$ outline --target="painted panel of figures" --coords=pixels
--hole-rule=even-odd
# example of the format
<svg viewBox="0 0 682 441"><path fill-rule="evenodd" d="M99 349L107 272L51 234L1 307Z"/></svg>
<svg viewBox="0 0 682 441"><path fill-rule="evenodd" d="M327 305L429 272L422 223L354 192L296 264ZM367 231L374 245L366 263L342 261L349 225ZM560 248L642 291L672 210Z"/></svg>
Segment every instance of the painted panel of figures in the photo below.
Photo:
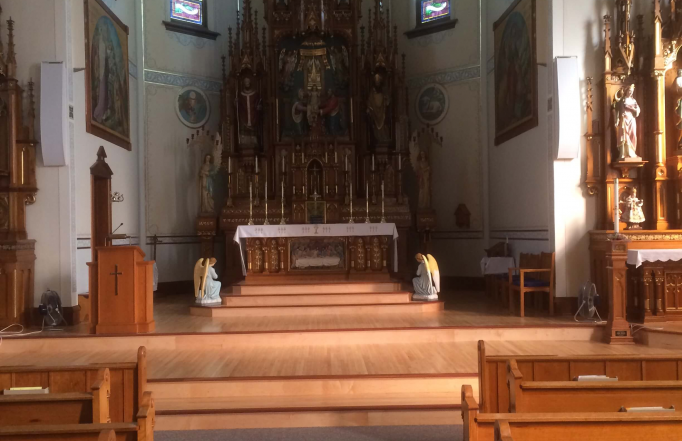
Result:
<svg viewBox="0 0 682 441"><path fill-rule="evenodd" d="M306 271L311 270L341 270L345 269L345 240L341 238L319 238L315 239L303 238L295 238L290 240L290 269Z"/></svg>

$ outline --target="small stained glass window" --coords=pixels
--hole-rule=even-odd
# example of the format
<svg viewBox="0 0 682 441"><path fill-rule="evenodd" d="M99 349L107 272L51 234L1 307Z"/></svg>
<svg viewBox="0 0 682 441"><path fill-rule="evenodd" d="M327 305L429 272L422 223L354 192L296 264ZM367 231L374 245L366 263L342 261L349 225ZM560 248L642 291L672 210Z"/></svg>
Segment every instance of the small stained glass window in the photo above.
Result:
<svg viewBox="0 0 682 441"><path fill-rule="evenodd" d="M205 13L206 9L206 0L170 0L170 4L171 12L170 10L171 20L173 20L196 25L206 27Z"/></svg>
<svg viewBox="0 0 682 441"><path fill-rule="evenodd" d="M427 24L442 19L446 19L450 17L451 11L451 0L445 0L441 1L435 0L418 0L419 8L419 13L418 20L420 25Z"/></svg>

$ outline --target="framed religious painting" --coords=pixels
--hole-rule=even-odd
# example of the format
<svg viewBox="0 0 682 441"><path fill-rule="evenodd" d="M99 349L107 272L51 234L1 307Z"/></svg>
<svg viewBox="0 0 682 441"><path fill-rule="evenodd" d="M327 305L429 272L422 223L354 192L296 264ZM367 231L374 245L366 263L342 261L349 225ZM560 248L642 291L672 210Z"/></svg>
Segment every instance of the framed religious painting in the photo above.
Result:
<svg viewBox="0 0 682 441"><path fill-rule="evenodd" d="M176 104L176 113L181 122L186 126L190 128L199 128L204 126L207 122L210 116L210 103L207 96L202 90L193 86L189 86L182 89L179 94Z"/></svg>
<svg viewBox="0 0 682 441"><path fill-rule="evenodd" d="M516 0L494 25L495 95L495 146L505 142L537 126L538 122L537 46L536 41L536 0Z"/></svg>
<svg viewBox="0 0 682 441"><path fill-rule="evenodd" d="M85 71L86 105L86 131L94 135L131 151L130 103L129 86L128 44L129 28L100 0L84 0L86 67Z"/></svg>
<svg viewBox="0 0 682 441"><path fill-rule="evenodd" d="M423 124L434 125L442 121L445 117L449 108L449 99L447 91L441 84L431 83L423 87L419 92L415 103L417 116Z"/></svg>

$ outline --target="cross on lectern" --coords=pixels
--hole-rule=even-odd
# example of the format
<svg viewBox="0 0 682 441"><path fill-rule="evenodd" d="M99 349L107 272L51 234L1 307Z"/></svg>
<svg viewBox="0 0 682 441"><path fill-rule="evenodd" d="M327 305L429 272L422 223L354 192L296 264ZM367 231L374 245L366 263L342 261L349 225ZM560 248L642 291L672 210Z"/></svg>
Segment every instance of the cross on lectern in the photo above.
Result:
<svg viewBox="0 0 682 441"><path fill-rule="evenodd" d="M123 275L123 273L118 271L118 266L116 263L115 267L115 271L112 273L110 273L110 275L115 276L115 294L117 297L118 293L118 277L119 275Z"/></svg>

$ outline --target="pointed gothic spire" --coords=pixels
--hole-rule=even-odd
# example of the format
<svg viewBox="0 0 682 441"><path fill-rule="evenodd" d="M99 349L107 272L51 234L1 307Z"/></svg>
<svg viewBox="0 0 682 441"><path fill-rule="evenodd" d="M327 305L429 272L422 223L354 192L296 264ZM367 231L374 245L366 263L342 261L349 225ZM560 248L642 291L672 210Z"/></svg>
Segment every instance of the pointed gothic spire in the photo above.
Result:
<svg viewBox="0 0 682 441"><path fill-rule="evenodd" d="M224 54L221 58L222 64L222 78L224 84L226 81L226 57Z"/></svg>
<svg viewBox="0 0 682 441"><path fill-rule="evenodd" d="M16 59L14 39L14 22L11 17L7 22L8 28L8 50L6 58L6 73L9 78L15 78L17 65Z"/></svg>
<svg viewBox="0 0 682 441"><path fill-rule="evenodd" d="M28 112L28 120L27 124L28 130L28 138L31 140L35 139L35 130L36 110L35 106L34 85L32 78L31 78L28 84L28 105L29 103Z"/></svg>

